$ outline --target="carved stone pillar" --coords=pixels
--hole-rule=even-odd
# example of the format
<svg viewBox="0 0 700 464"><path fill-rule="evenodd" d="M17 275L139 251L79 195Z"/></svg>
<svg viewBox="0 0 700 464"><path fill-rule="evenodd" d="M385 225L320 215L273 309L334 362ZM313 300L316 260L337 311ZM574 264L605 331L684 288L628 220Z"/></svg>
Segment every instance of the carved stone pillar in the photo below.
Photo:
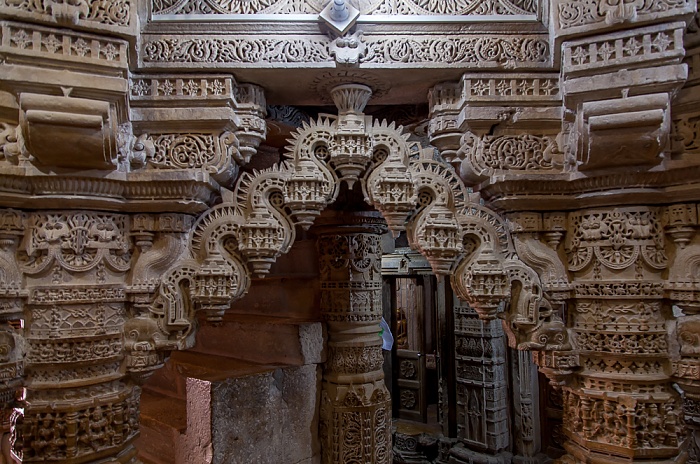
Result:
<svg viewBox="0 0 700 464"><path fill-rule="evenodd" d="M40 211L25 214L25 235L17 252L27 294L27 303L24 311L26 351L25 359L27 375L24 396L15 411L13 444L14 452L23 462L57 462L66 463L99 462L105 458L121 463L134 462L136 452L131 443L138 433L138 391L125 379L122 365L124 340L123 329L126 317L126 276L131 264L128 215L80 211Z"/></svg>
<svg viewBox="0 0 700 464"><path fill-rule="evenodd" d="M391 443L391 400L384 383L382 346L379 325L382 314L381 242L379 233L386 229L374 216L348 215L338 216L348 226L323 227L318 242L320 264L321 310L328 327L328 355L322 383L321 416L321 438L323 450L322 463L328 464L360 462L370 464L387 464L392 462Z"/></svg>
<svg viewBox="0 0 700 464"><path fill-rule="evenodd" d="M581 368L574 383L564 387L564 428L568 440L564 446L575 462L616 462L652 459L656 462L677 462L681 430L679 419L679 399L669 381L669 350L667 337L663 274L667 266L664 238L658 208L644 207L617 207L604 209L591 209L570 213L566 248L569 269L573 274L575 296L570 316L580 354Z"/></svg>
<svg viewBox="0 0 700 464"><path fill-rule="evenodd" d="M455 349L457 428L458 438L465 445L452 448L450 462L459 463L486 463L493 464L510 462L511 454L506 451L510 443L508 423L508 394L506 360L506 342L501 322L497 320L484 321L479 319L478 313L467 304L455 298L454 310L455 330Z"/></svg>

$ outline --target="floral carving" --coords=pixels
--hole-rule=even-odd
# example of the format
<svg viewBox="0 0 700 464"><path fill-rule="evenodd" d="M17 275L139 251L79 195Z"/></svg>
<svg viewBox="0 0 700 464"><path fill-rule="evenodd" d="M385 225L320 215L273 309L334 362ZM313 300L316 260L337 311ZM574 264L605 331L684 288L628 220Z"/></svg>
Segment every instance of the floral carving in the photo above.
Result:
<svg viewBox="0 0 700 464"><path fill-rule="evenodd" d="M361 63L432 63L439 57L441 63L455 64L468 63L478 63L482 66L510 66L520 63L545 64L549 59L549 41L538 37L456 37L452 38L419 37L403 38L376 38L372 36L365 35L367 50L365 57L361 59Z"/></svg>
<svg viewBox="0 0 700 464"><path fill-rule="evenodd" d="M329 47L330 42L323 40L312 41L299 39L293 40L270 37L266 37L253 39L239 38L222 39L218 38L202 39L161 39L148 42L144 45L143 54L145 62L214 63L279 63L332 62Z"/></svg>
<svg viewBox="0 0 700 464"><path fill-rule="evenodd" d="M219 136L212 134L151 134L149 139L153 144L155 149L152 156L146 158L147 163L153 167L164 169L183 169L202 168L214 173L221 172L226 169L226 165L231 163L232 154L238 147L238 139L231 133L226 132Z"/></svg>
<svg viewBox="0 0 700 464"><path fill-rule="evenodd" d="M600 263L610 269L624 269L632 265L641 257L651 268L664 269L668 263L664 248L662 229L654 212L642 210L613 210L611 211L598 211L583 213L573 213L569 218L573 232L567 239L567 252L570 271L578 271L590 264L594 254Z"/></svg>
<svg viewBox="0 0 700 464"><path fill-rule="evenodd" d="M471 133L467 133L463 136L462 145L457 155L467 163L462 165L462 175L472 179L491 175L496 171L502 170L509 171L551 171L563 165L563 155L554 136L538 136L527 134L512 136L496 136L486 135L479 137Z"/></svg>
<svg viewBox="0 0 700 464"><path fill-rule="evenodd" d="M481 66L492 67L510 66L520 63L543 66L550 60L549 40L540 36L510 37L485 37L475 36L397 38L365 35L366 53L358 58L361 64L384 64L435 63L438 58L442 63L465 64L480 63ZM148 63L170 62L185 63L236 63L273 65L277 63L330 63L334 60L331 50L332 41L325 37L311 37L307 39L287 39L254 36L239 38L163 38L151 40L143 45L143 60Z"/></svg>
<svg viewBox="0 0 700 464"><path fill-rule="evenodd" d="M100 265L105 265L117 272L124 272L130 268L130 246L126 237L126 220L124 216L83 212L76 213L53 213L32 215L28 227L29 231L21 248L24 253L23 271L30 274L36 274L43 271L55 263L61 268L71 272L86 272Z"/></svg>
<svg viewBox="0 0 700 464"><path fill-rule="evenodd" d="M409 379L413 379L416 375L416 371L414 362L407 360L403 360L400 364L399 370L402 378Z"/></svg>

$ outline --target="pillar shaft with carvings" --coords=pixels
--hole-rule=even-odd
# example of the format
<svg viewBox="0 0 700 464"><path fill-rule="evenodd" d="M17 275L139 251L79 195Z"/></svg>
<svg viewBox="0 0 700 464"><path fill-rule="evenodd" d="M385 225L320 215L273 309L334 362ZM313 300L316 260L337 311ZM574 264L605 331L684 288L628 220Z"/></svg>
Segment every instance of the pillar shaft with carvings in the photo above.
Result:
<svg viewBox="0 0 700 464"><path fill-rule="evenodd" d="M510 462L511 455L506 451L510 443L508 425L508 396L505 335L499 320L481 321L476 312L467 304L456 299L454 308L455 332L456 409L457 419L457 437L467 448L455 448L452 452L452 460L457 463L470 462L482 462L497 463Z"/></svg>
<svg viewBox="0 0 700 464"><path fill-rule="evenodd" d="M25 233L18 252L21 271L24 275L27 300L24 312L26 349L25 366L27 377L24 396L15 414L13 445L15 454L24 462L43 462L50 461L70 463L92 462L103 457L115 458L120 462L131 462L136 453L131 443L138 433L138 393L124 376L121 366L123 358L123 329L126 316L126 293L125 278L131 263L128 215L74 211L42 211L25 214Z"/></svg>
<svg viewBox="0 0 700 464"><path fill-rule="evenodd" d="M391 401L384 382L382 340L379 334L379 324L382 314L381 242L377 226L365 225L325 229L318 240L320 267L321 303L322 315L328 325L328 357L324 371L321 410L321 435L324 464L358 462L376 464L387 464L391 462Z"/></svg>

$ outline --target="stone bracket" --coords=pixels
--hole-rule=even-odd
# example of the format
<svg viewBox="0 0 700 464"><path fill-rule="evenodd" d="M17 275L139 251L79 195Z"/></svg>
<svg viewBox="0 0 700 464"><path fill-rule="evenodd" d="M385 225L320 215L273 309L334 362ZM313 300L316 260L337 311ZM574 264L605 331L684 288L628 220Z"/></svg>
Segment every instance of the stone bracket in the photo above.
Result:
<svg viewBox="0 0 700 464"><path fill-rule="evenodd" d="M670 126L670 99L667 93L629 97L613 100L595 101L583 103L576 120L576 133L578 137L577 158L581 171L628 165L655 165L660 163L662 159L661 153L668 145ZM611 153L611 146L616 146L617 150Z"/></svg>
<svg viewBox="0 0 700 464"><path fill-rule="evenodd" d="M115 111L108 102L85 99L23 93L20 97L20 123L27 150L40 164L53 167L79 169L115 169L117 152L116 143L116 118Z"/></svg>

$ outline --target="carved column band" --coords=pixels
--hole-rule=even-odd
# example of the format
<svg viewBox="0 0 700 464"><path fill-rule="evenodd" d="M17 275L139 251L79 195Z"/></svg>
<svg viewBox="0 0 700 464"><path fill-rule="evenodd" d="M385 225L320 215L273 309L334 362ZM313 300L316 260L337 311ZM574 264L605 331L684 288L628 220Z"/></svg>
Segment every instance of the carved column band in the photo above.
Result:
<svg viewBox="0 0 700 464"><path fill-rule="evenodd" d="M320 265L321 310L328 327L328 357L324 372L321 409L321 435L324 464L348 463L387 464L391 462L391 401L384 382L382 344L379 327L382 311L381 242L379 232L386 229L375 222L377 218L368 218L366 225L358 218L358 226L324 227L318 241Z"/></svg>

